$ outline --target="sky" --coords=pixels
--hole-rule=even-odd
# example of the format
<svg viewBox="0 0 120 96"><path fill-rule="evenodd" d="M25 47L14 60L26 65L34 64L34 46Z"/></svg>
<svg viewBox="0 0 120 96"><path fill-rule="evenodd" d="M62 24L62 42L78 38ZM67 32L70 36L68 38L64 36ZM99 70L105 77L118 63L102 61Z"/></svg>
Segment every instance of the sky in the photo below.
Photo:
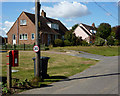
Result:
<svg viewBox="0 0 120 96"><path fill-rule="evenodd" d="M118 3L116 2L97 2L93 0L95 2L87 2L71 1L71 2L60 0L60 2L41 2L41 10L43 9L46 13L47 17L48 17L60 20L68 29L72 29L71 28L73 25L83 23L88 25L92 25L92 23L95 23L96 28L97 27L101 24L99 23L108 23L113 27L118 25ZM5 1L7 2L0 2L0 35L4 37L6 37L6 34L17 19L22 12L23 11L35 14L35 2L9 2Z"/></svg>

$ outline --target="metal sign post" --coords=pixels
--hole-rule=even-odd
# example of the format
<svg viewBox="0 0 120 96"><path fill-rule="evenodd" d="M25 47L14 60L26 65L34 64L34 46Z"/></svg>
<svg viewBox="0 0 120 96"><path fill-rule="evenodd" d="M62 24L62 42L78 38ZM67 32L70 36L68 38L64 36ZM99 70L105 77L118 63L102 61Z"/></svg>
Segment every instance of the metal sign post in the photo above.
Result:
<svg viewBox="0 0 120 96"><path fill-rule="evenodd" d="M40 11L40 4L39 0L35 0L35 18L36 32L36 44L39 48L40 49L40 32L39 34L40 28L39 30L40 27L40 23L39 25L40 21L39 23ZM35 69L36 67L36 71L35 74L36 72L36 77L41 77L41 73L40 62L40 50L37 52L36 53L36 64Z"/></svg>

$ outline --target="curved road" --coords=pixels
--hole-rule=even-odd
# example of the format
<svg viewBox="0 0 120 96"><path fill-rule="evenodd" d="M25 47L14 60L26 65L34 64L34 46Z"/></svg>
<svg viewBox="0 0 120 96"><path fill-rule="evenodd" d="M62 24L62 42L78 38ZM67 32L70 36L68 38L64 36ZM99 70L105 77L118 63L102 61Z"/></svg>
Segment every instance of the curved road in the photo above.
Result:
<svg viewBox="0 0 120 96"><path fill-rule="evenodd" d="M98 55L82 52L81 53L83 54L71 54L70 52L66 53L55 52L51 52L51 53L60 54L66 54L74 56L89 58L99 60L101 61L97 63L97 64L82 72L70 77L67 79L63 80L59 82L53 83L47 86L48 87L38 88L30 90L20 93L21 94L118 94L118 85L119 87L118 80L118 75L120 75L120 73L118 73L118 56L108 57Z"/></svg>

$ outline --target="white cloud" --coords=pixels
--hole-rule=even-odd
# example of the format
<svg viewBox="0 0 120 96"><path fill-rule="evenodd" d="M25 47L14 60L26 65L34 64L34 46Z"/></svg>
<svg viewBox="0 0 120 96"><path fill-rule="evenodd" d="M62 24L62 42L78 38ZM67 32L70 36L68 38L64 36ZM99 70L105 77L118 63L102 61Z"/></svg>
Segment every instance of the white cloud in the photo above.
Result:
<svg viewBox="0 0 120 96"><path fill-rule="evenodd" d="M5 21L2 25L2 27L0 27L0 35L2 36L6 36L6 34L12 26L14 23L14 22Z"/></svg>
<svg viewBox="0 0 120 96"><path fill-rule="evenodd" d="M47 14L47 16L52 17L58 17L56 18L61 17L67 18L76 17L80 17L88 15L90 12L88 10L87 6L86 6L82 4L77 2L72 2L74 3L65 1L63 2L61 2L57 4L52 7L48 7L44 6L42 7L45 11Z"/></svg>
<svg viewBox="0 0 120 96"><path fill-rule="evenodd" d="M67 27L68 30L72 29L72 27Z"/></svg>
<svg viewBox="0 0 120 96"><path fill-rule="evenodd" d="M4 26L3 30L7 33L14 23L14 22L5 21L3 25Z"/></svg>

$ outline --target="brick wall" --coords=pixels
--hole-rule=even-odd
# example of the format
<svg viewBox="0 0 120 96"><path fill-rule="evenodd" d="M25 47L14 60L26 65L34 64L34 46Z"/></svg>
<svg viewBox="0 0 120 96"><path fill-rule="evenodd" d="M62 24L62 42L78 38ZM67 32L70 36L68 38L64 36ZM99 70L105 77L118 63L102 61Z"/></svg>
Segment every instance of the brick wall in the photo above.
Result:
<svg viewBox="0 0 120 96"><path fill-rule="evenodd" d="M17 20L10 30L7 35L8 37L8 44L13 44L12 39L12 35L15 34L16 38L16 44L18 43L21 44L25 44L23 43L28 44L34 44L35 40L36 39L32 40L31 37L32 33L36 34L34 33L36 33L35 30L35 26L30 19L26 16L24 12L23 12ZM22 34L27 34L27 40L19 40L19 35ZM24 20L26 20L27 24L28 25L20 25L20 21L21 19ZM17 36L17 31L19 33Z"/></svg>

